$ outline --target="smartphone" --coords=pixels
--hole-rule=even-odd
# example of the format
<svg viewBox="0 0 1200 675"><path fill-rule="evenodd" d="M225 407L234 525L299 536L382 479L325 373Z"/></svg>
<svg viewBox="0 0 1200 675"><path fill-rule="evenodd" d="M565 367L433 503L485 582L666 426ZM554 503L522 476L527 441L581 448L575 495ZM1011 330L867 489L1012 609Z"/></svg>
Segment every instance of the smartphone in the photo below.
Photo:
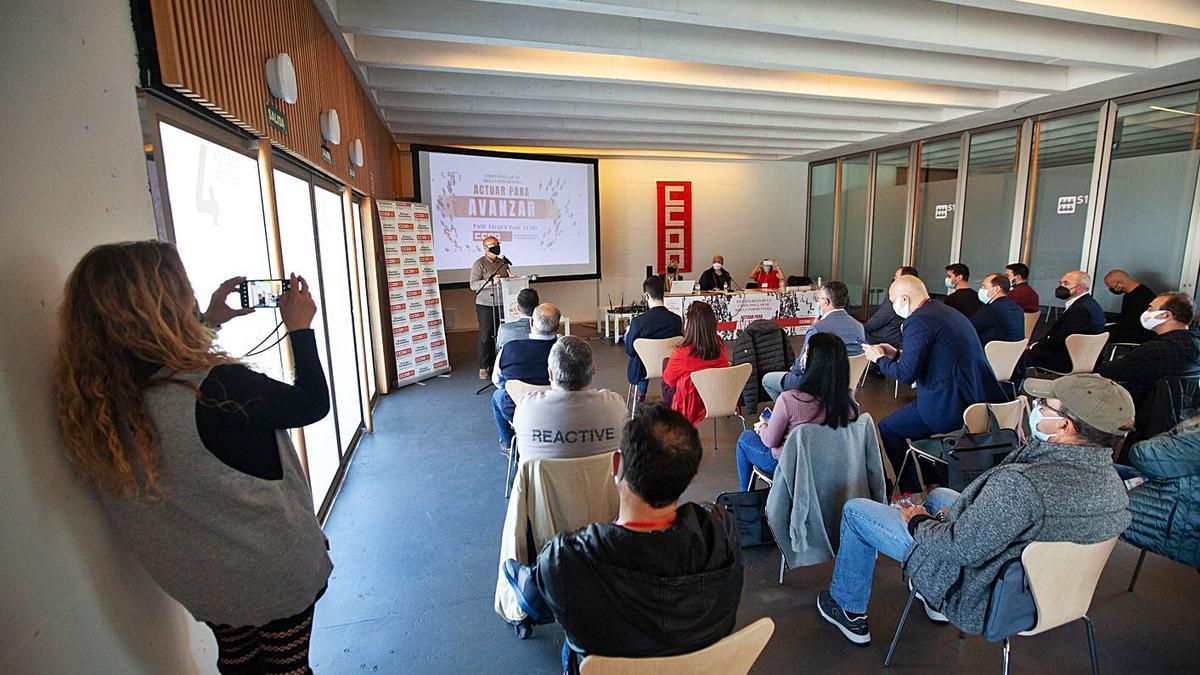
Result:
<svg viewBox="0 0 1200 675"><path fill-rule="evenodd" d="M274 308L278 306L279 297L290 289L290 279L263 279L261 280L248 280L238 286L242 308Z"/></svg>
<svg viewBox="0 0 1200 675"><path fill-rule="evenodd" d="M762 413L762 418L766 420L770 420L771 418L771 409L769 408L765 408Z"/></svg>

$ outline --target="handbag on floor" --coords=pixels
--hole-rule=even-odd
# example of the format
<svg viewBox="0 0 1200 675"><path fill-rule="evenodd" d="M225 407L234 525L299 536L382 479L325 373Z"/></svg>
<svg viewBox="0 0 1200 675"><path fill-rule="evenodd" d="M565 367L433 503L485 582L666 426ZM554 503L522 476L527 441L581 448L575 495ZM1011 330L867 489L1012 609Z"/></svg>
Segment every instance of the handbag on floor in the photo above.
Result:
<svg viewBox="0 0 1200 675"><path fill-rule="evenodd" d="M944 454L948 464L948 486L952 489L960 492L978 476L1002 462L1009 453L1017 449L1019 445L1019 438L1015 430L1001 428L990 405L987 409L989 424L989 429L983 433L971 434L965 426L956 437L945 439Z"/></svg>
<svg viewBox="0 0 1200 675"><path fill-rule="evenodd" d="M744 548L772 544L774 540L765 515L765 509L769 487L755 490L736 492L726 492L717 496L716 504L725 509L734 517L738 535L739 547Z"/></svg>

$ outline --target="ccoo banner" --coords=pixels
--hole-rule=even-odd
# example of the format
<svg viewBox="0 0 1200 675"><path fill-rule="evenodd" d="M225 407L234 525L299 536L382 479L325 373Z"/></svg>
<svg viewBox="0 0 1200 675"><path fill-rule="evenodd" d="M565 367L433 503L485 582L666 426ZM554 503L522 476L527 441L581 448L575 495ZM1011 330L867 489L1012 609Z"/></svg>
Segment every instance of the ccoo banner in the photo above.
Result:
<svg viewBox="0 0 1200 675"><path fill-rule="evenodd" d="M692 230L692 183L688 181L657 181L657 231L658 241L657 272L661 274L666 271L667 263L674 260L679 273L691 272Z"/></svg>
<svg viewBox="0 0 1200 675"><path fill-rule="evenodd" d="M397 368L397 384L401 386L422 380L450 370L447 353L442 307L433 247L432 229L428 204L376 200L383 243L387 280L389 308L392 326L393 350Z"/></svg>

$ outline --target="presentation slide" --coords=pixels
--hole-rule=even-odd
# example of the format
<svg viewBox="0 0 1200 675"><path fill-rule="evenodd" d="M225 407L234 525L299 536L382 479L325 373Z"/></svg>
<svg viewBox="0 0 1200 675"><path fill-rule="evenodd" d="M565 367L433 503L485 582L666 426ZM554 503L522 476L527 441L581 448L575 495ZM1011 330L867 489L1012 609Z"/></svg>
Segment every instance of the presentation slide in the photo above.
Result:
<svg viewBox="0 0 1200 675"><path fill-rule="evenodd" d="M442 283L468 282L471 265L483 254L482 241L491 235L500 240L502 254L512 262L515 275L537 274L540 280L596 277L599 270L599 226L596 200L597 160L534 155L506 154L414 145L419 201L430 204L435 254Z"/></svg>

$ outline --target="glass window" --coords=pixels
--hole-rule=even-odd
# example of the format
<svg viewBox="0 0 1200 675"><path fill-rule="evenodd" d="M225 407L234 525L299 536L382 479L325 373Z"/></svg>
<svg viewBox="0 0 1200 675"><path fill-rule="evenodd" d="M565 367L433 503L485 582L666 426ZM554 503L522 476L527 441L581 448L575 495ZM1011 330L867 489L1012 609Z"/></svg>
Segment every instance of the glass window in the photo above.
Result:
<svg viewBox="0 0 1200 675"><path fill-rule="evenodd" d="M346 453L363 419L360 397L356 339L351 301L351 290L342 195L314 185L314 195L321 266L324 312L329 339L330 356L333 379L334 405L338 423L341 453Z"/></svg>
<svg viewBox="0 0 1200 675"><path fill-rule="evenodd" d="M1004 271L1004 265L1014 261L1008 259L1011 240L1013 214L1015 206L1019 150L1020 128L1015 127L971 135L969 149L959 261L971 269L973 286L978 286L985 274Z"/></svg>
<svg viewBox="0 0 1200 675"><path fill-rule="evenodd" d="M312 204L308 182L276 169L274 173L283 260L287 272L305 276L318 303L322 303L321 284L314 232ZM339 464L339 447L334 414L329 414L319 421L304 428L304 437L309 467L310 481L315 507L320 508L336 474ZM318 349L326 379L330 381L329 359L324 325L319 312L312 325L316 334ZM318 306L321 313L326 308Z"/></svg>
<svg viewBox="0 0 1200 675"><path fill-rule="evenodd" d="M838 255L839 259L838 276L848 287L851 306L861 306L864 273L866 225L868 202L868 189L870 177L869 154L848 158L842 161L841 200L841 224L839 234Z"/></svg>
<svg viewBox="0 0 1200 675"><path fill-rule="evenodd" d="M362 311L357 324L363 337L360 341L365 350L364 358L367 381L367 391L368 397L373 397L377 391L375 372L374 352L366 280L364 244L364 236L368 235L362 216L360 202L356 200L352 204L352 212L355 248L355 258L357 271L358 303L356 309Z"/></svg>
<svg viewBox="0 0 1200 675"><path fill-rule="evenodd" d="M956 206L956 191L961 149L961 136L921 144L917 189L918 208L915 229L914 264L924 277L931 293L944 293L944 287L940 285L940 279L944 277L944 267L951 263L951 249Z"/></svg>
<svg viewBox="0 0 1200 675"><path fill-rule="evenodd" d="M890 151L879 153L876 158L874 203L873 207L869 283L870 292L868 298L869 311L873 312L876 306L887 299L887 292L895 271L904 261L904 246L908 204L907 200L910 171L910 149L906 147Z"/></svg>
<svg viewBox="0 0 1200 675"><path fill-rule="evenodd" d="M1103 275L1114 268L1122 268L1158 293L1179 288L1200 156L1197 146L1197 111L1198 92L1189 92L1125 104L1118 107L1101 230L1099 255L1096 268L1097 288ZM1107 311L1120 311L1120 297L1102 291L1095 296Z"/></svg>
<svg viewBox="0 0 1200 675"><path fill-rule="evenodd" d="M211 295L225 279L237 276L265 279L272 277L263 216L257 160L165 123L160 125L161 148L168 190L175 242L202 310L207 307ZM241 357L269 336L278 322L277 310L259 310L226 323L218 333L216 346L234 357ZM282 370L278 347L244 361L272 377L281 378ZM228 299L230 306L240 306L240 301L235 294Z"/></svg>
<svg viewBox="0 0 1200 675"><path fill-rule="evenodd" d="M816 281L818 277L825 279L832 279L832 257L835 205L835 190L836 164L831 162L811 167L811 173L807 252L807 264L805 274Z"/></svg>
<svg viewBox="0 0 1200 675"><path fill-rule="evenodd" d="M1025 256L1030 268L1029 284L1036 290L1043 305L1062 306L1063 302L1054 298L1053 292L1062 274L1080 268L1088 207L1091 196L1093 163L1099 120L1099 110L1094 110L1069 116L1039 121L1035 155L1031 169L1033 200L1025 231Z"/></svg>

